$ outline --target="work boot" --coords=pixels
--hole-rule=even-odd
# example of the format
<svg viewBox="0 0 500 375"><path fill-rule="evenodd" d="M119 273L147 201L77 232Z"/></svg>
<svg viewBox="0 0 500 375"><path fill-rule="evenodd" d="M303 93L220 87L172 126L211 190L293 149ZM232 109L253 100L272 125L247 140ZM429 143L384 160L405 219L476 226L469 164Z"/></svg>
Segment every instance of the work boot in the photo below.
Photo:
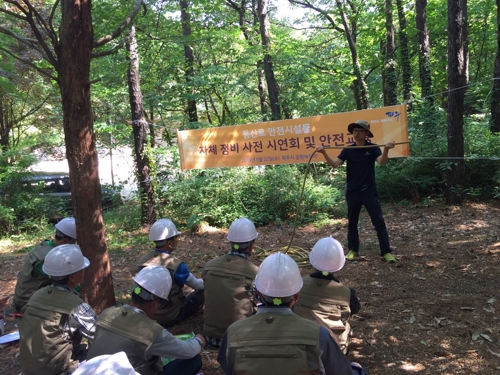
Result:
<svg viewBox="0 0 500 375"><path fill-rule="evenodd" d="M384 260L388 263L394 263L396 262L396 258L390 253L387 253L383 255Z"/></svg>
<svg viewBox="0 0 500 375"><path fill-rule="evenodd" d="M353 250L349 250L348 254L345 257L346 260L351 261L352 261L359 256L358 252Z"/></svg>

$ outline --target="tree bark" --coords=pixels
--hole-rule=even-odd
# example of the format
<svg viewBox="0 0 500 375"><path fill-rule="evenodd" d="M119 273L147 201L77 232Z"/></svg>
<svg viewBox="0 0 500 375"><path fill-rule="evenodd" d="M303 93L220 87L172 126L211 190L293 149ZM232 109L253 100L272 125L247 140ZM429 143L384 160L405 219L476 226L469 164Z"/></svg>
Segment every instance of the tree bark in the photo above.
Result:
<svg viewBox="0 0 500 375"><path fill-rule="evenodd" d="M403 98L408 104L408 108L411 112L412 106L412 83L411 66L409 53L408 36L406 30L407 24L402 0L396 0L398 14L399 26L399 30L398 34L400 47L399 46L401 66L403 87Z"/></svg>
<svg viewBox="0 0 500 375"><path fill-rule="evenodd" d="M386 31L386 36L385 55L383 72L384 70L384 85L383 90L384 106L397 105L397 83L395 53L395 35L393 21L393 5L392 0L385 0Z"/></svg>
<svg viewBox="0 0 500 375"><path fill-rule="evenodd" d="M61 2L60 42L54 47L58 58L56 66L58 74L58 82L62 99L63 123L65 134L66 154L69 166L71 189L76 219L78 242L84 255L89 258L90 264L85 273L86 278L82 290L84 297L97 313L110 306L115 304L111 267L106 249L105 230L102 214L101 199L101 188L98 170L98 156L96 151L90 95L90 62L93 43L93 33L90 0L67 0Z"/></svg>
<svg viewBox="0 0 500 375"><path fill-rule="evenodd" d="M148 140L147 134L149 130L143 104L143 98L140 84L139 59L135 30L135 26L132 24L126 45L129 56L128 83L130 104L132 119L132 126L134 138L134 146L138 183L141 205L141 222L143 225L148 224L152 224L156 218L154 210L154 187L150 175L151 169L150 160L147 152Z"/></svg>
<svg viewBox="0 0 500 375"><path fill-rule="evenodd" d="M430 48L429 35L426 20L426 12L427 0L416 0L416 26L418 34L419 54L419 72L421 84L421 95L430 106L433 106L434 102L433 96L432 79L430 65Z"/></svg>
<svg viewBox="0 0 500 375"><path fill-rule="evenodd" d="M468 81L468 41L467 0L448 0L448 86L449 90L448 95L447 122L448 152L448 157L462 159L450 159L447 179L446 200L446 204L451 205L461 204L463 200L463 189L465 181L464 143L463 126L464 100L466 88Z"/></svg>
<svg viewBox="0 0 500 375"><path fill-rule="evenodd" d="M184 50L186 62L185 77L188 90L187 106L186 111L190 122L198 122L198 117L196 103L194 96L195 92L193 85L194 71L194 53L192 48L188 45L187 40L191 37L192 33L190 25L190 15L188 11L189 3L185 0L180 0L181 16L183 35L185 39L184 46Z"/></svg>
<svg viewBox="0 0 500 375"><path fill-rule="evenodd" d="M7 151L10 146L10 134L15 123L12 106L12 100L5 95L0 91L0 147L2 151Z"/></svg>
<svg viewBox="0 0 500 375"><path fill-rule="evenodd" d="M262 47L264 51L264 57L263 62L265 75L270 103L272 120L281 120L281 110L279 100L280 91L274 73L272 57L270 53L271 46L270 39L270 28L268 16L268 0L258 0L258 9L260 29Z"/></svg>
<svg viewBox="0 0 500 375"><path fill-rule="evenodd" d="M491 103L491 131L496 132L500 132L500 0L496 0L497 22L497 50L494 64L492 96Z"/></svg>
<svg viewBox="0 0 500 375"><path fill-rule="evenodd" d="M150 146L151 148L155 148L156 146L156 141L154 125L154 106L151 102L150 105L150 115L149 134Z"/></svg>

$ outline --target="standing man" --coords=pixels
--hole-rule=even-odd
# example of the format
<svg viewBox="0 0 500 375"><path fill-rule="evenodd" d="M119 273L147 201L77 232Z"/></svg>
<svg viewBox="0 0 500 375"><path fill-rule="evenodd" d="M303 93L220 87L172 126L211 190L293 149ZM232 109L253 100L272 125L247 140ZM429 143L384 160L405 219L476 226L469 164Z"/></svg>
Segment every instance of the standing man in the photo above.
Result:
<svg viewBox="0 0 500 375"><path fill-rule="evenodd" d="M347 354L351 338L351 327L348 321L352 314L357 314L361 307L355 291L342 284L333 274L342 269L345 262L344 253L341 244L330 236L318 240L309 254L310 263L317 271L303 278L304 285L301 290L300 297L293 310L299 316L314 321L330 330L332 336L336 341L343 352Z"/></svg>
<svg viewBox="0 0 500 375"><path fill-rule="evenodd" d="M195 277L190 271L186 264L171 254L176 249L178 242L178 237L182 234L177 229L174 223L170 219L164 218L155 222L150 228L149 239L155 243L155 249L142 256L137 263L139 272L143 267L159 265L169 270L173 281L169 296L160 307L156 313L154 319L160 324L165 327L169 327L179 323L197 311L204 304L204 281ZM195 290L186 297L183 292L184 284Z"/></svg>
<svg viewBox="0 0 500 375"><path fill-rule="evenodd" d="M373 137L369 123L364 120L359 120L348 125L348 132L352 134L355 142L342 150L336 160L330 157L323 146L317 147L317 152L321 153L332 168L336 168L347 161L347 179L346 198L348 209L348 247L349 251L345 258L350 261L354 260L359 254L359 239L358 226L359 216L362 206L365 206L377 233L381 255L387 263L393 263L397 261L391 253L389 238L378 197L375 179L375 161L382 166L387 163L389 150L395 147L395 142L390 142L385 145L383 152L377 147L363 148L359 146L376 146L367 139Z"/></svg>
<svg viewBox="0 0 500 375"><path fill-rule="evenodd" d="M256 293L262 304L255 315L232 324L225 333L217 359L226 375L244 374L251 375L289 375L293 374L344 375L363 374L364 370L358 365L352 365L326 329L314 322L300 317L293 313L291 309L297 301L303 282L299 269L295 261L288 255L279 252L269 256L262 262L255 280Z"/></svg>
<svg viewBox="0 0 500 375"><path fill-rule="evenodd" d="M79 246L74 244L67 244L55 247L47 254L43 267L43 271L50 276L53 283L35 292L26 305L24 312L24 316L19 325L20 339L20 361L23 375L64 375L72 373L78 366L79 362L85 359L86 349L80 346L81 341L84 337L91 341L94 338L96 315L92 308L80 298L76 289L84 280L84 270L91 263L82 254Z"/></svg>
<svg viewBox="0 0 500 375"><path fill-rule="evenodd" d="M42 287L50 284L49 276L43 272L43 266L45 258L49 251L57 246L65 244L75 244L77 239L75 220L72 216L61 220L55 225L56 229L54 239L42 241L36 245L34 249L28 254L21 270L18 274L12 306L6 310L6 316L15 313L20 313L22 309L26 304L35 291Z"/></svg>
<svg viewBox="0 0 500 375"><path fill-rule="evenodd" d="M130 302L121 307L111 307L104 310L99 317L96 323L97 327L95 334L95 338L90 346L88 353L89 360L99 356L124 352L136 372L142 375L196 375L202 366L200 353L206 344L203 336L199 334L186 341L177 338L152 319L156 312L169 297L172 281L169 271L162 266L149 266L144 268L133 277L134 283L132 290ZM162 367L160 357L167 358L176 358Z"/></svg>
<svg viewBox="0 0 500 375"><path fill-rule="evenodd" d="M218 348L225 331L234 322L251 316L254 311L253 281L259 268L248 259L252 253L258 233L253 222L246 218L239 218L231 224L227 237L231 245L231 250L228 254L207 262L204 267L205 297L204 322L204 332L207 342L212 346Z"/></svg>

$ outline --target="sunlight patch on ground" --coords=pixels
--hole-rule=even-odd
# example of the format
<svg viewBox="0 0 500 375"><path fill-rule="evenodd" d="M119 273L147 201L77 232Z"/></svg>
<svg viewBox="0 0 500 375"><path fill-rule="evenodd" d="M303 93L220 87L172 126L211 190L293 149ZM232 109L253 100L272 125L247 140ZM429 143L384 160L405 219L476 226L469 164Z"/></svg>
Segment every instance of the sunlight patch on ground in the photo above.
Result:
<svg viewBox="0 0 500 375"><path fill-rule="evenodd" d="M401 369L408 372L419 372L425 370L425 366L424 365L419 363L415 364L413 364L409 362L403 362L399 369Z"/></svg>
<svg viewBox="0 0 500 375"><path fill-rule="evenodd" d="M392 343L398 344L399 343L399 339L394 336L390 336L389 339Z"/></svg>
<svg viewBox="0 0 500 375"><path fill-rule="evenodd" d="M461 231L469 230L473 230L477 228L484 228L489 227L489 224L487 223L483 220L469 220L465 222L465 223L457 225L456 228L458 230L463 230Z"/></svg>
<svg viewBox="0 0 500 375"><path fill-rule="evenodd" d="M3 238L5 239L0 239L0 252L1 252L7 247L11 247L13 243L12 242L10 238Z"/></svg>
<svg viewBox="0 0 500 375"><path fill-rule="evenodd" d="M200 233L210 233L208 234L222 233L224 234L228 231L215 227L213 227L205 223L202 223L199 228L197 232Z"/></svg>

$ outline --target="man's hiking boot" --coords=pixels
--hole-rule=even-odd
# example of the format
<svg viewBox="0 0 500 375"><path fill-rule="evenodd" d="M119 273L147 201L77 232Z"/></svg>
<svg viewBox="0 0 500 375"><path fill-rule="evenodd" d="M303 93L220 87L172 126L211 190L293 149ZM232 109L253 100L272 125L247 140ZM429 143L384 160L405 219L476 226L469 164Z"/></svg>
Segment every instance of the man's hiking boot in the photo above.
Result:
<svg viewBox="0 0 500 375"><path fill-rule="evenodd" d="M396 262L396 258L390 253L387 253L383 255L384 260L388 263L394 263ZM347 260L347 257L346 258Z"/></svg>
<svg viewBox="0 0 500 375"><path fill-rule="evenodd" d="M349 250L349 251L345 257L346 260L351 261L352 261L359 256L358 252L357 252L353 250Z"/></svg>

